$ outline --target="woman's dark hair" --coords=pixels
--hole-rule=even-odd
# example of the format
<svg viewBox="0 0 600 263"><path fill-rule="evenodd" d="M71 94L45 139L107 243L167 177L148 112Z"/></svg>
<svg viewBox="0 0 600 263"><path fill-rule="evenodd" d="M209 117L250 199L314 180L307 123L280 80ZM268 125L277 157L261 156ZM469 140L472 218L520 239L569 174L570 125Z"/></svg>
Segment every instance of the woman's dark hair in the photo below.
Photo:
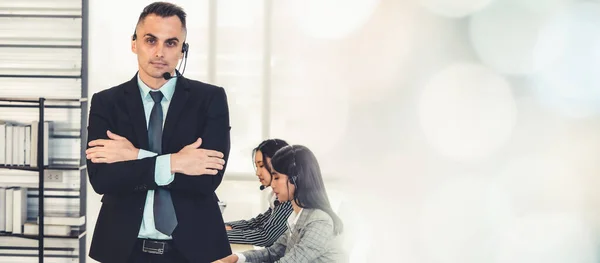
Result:
<svg viewBox="0 0 600 263"><path fill-rule="evenodd" d="M332 208L326 192L319 165L315 156L307 147L300 145L291 145L283 148L276 153L272 158L271 162L274 170L279 173L287 175L289 182L294 184L296 188L293 198L297 205L303 208L318 209L325 211L333 219L334 227L334 232L336 235L342 233L343 229L343 224L341 220L335 213Z"/></svg>
<svg viewBox="0 0 600 263"><path fill-rule="evenodd" d="M269 165L267 165L267 158L272 158L278 150L284 147L289 145L286 141L279 139L269 139L260 143L257 147L253 149L252 153L253 165L255 165L254 160L255 155L257 151L261 151L262 154L263 164L266 168L270 175L270 173L272 173L271 169Z"/></svg>

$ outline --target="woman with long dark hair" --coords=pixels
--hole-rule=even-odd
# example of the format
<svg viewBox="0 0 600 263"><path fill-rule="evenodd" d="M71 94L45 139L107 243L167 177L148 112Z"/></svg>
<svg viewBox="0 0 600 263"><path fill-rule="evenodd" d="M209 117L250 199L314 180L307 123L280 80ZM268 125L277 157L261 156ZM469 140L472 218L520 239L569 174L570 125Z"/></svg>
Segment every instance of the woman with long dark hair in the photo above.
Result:
<svg viewBox="0 0 600 263"><path fill-rule="evenodd" d="M256 174L261 184L260 189L265 194L269 204L269 208L263 213L251 219L228 222L226 224L227 233L230 243L241 244L248 244L266 247L271 245L284 233L287 228L286 221L292 211L292 207L291 202L279 202L276 197L270 185L272 180L271 171L271 159L278 150L288 145L284 140L276 139L270 139L262 142L255 148L253 149L252 153Z"/></svg>
<svg viewBox="0 0 600 263"><path fill-rule="evenodd" d="M315 156L308 148L300 145L285 146L275 154L272 159L273 170L272 174L273 178L271 185L279 201L291 201L294 212L288 218L288 230L271 246L265 249L248 251L231 255L216 262L225 262L229 263L242 262L271 262L318 263L341 262L346 260L341 248L341 241L339 237L343 230L343 223L333 210L329 201L323 181L320 168Z"/></svg>

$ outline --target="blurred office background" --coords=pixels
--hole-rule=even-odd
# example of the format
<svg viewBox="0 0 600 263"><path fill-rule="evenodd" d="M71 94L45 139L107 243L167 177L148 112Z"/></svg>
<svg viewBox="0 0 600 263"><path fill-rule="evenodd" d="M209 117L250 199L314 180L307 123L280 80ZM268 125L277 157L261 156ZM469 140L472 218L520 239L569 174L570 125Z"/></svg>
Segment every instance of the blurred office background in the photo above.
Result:
<svg viewBox="0 0 600 263"><path fill-rule="evenodd" d="M184 76L224 87L227 91L231 116L232 148L225 178L217 193L228 205L224 214L225 220L248 218L264 210L252 164L251 151L264 138L279 138L314 149L319 160L332 201L346 221L353 262L493 263L591 263L600 260L599 174L600 170L600 43L600 1L557 0L176 0L188 13L188 42L191 46ZM130 39L142 8L153 1L89 0L89 95L131 79L137 70L137 59L130 49ZM101 199L88 186L88 246ZM51 3L67 9L80 1L58 0Z"/></svg>

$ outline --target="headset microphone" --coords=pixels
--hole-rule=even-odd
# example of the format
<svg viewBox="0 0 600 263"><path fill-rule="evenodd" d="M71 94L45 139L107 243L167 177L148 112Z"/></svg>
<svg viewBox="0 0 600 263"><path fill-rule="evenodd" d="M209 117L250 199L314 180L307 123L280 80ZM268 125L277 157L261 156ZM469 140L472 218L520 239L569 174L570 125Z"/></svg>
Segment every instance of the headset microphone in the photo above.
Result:
<svg viewBox="0 0 600 263"><path fill-rule="evenodd" d="M261 184L260 189L261 191L267 188L265 187L267 186L262 185Z"/></svg>
<svg viewBox="0 0 600 263"><path fill-rule="evenodd" d="M166 72L162 75L165 80L168 80L174 77L168 72Z"/></svg>

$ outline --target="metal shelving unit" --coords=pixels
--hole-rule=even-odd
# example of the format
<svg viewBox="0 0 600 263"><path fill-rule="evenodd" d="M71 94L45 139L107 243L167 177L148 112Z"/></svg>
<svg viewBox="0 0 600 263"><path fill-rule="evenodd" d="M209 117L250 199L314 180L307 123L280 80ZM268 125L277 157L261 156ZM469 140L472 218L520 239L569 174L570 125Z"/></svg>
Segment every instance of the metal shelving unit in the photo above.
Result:
<svg viewBox="0 0 600 263"><path fill-rule="evenodd" d="M52 14L52 8L47 9L47 14L38 10L31 11L13 10L9 8L4 10L0 6L0 18L19 19L81 19L81 40L79 44L72 43L63 45L50 43L0 43L0 48L11 49L48 49L52 50L81 49L81 69L80 74L38 74L29 72L25 74L13 73L0 74L0 83L5 78L34 79L75 79L81 81L81 94L78 94L79 99L33 98L0 98L0 108L23 108L38 109L39 113L38 121L43 125L45 119L45 109L80 109L81 113L80 122L80 136L64 135L53 137L53 139L81 139L79 161L79 165L44 165L44 126L39 124L38 129L39 138L37 148L37 166L9 165L0 165L0 169L7 169L39 172L38 198L39 204L39 232L37 236L7 233L0 233L0 236L11 236L21 238L38 240L38 247L0 246L0 249L21 250L25 251L37 250L40 263L44 263L44 258L59 257L78 259L81 263L85 262L87 256L86 249L86 222L80 227L79 231L75 231L69 236L52 236L44 235L44 171L49 170L79 171L80 180L79 195L79 215L86 216L86 204L87 174L85 153L87 136L88 82L88 72L87 68L88 54L88 0L81 0L81 12L59 8L56 14ZM44 238L61 238L78 240L78 248L67 247L63 248L54 247L50 248L44 248ZM78 249L78 255L44 255L44 251L74 251ZM20 254L10 254L18 256Z"/></svg>
<svg viewBox="0 0 600 263"><path fill-rule="evenodd" d="M37 166L19 165L0 165L0 169L8 169L28 171L37 171L39 176L38 193L38 200L39 205L38 210L39 220L38 225L39 227L37 236L7 233L0 233L0 236L13 236L38 240L38 255L40 263L44 262L44 250L50 249L44 247L44 238L73 238L79 240L79 262L85 262L86 254L86 244L85 240L86 234L86 224L82 224L79 231L75 232L70 236L49 236L44 234L44 176L46 170L67 170L80 172L80 209L79 207L80 216L85 216L86 210L86 189L87 175L85 163L85 156L80 155L80 166L70 165L44 165L44 138L45 138L43 125L38 125ZM44 110L49 106L53 106L53 108L74 109L73 102L79 103L79 107L82 115L87 115L87 99L84 98L79 100L67 99L50 99L40 98L37 100L13 98L0 98L0 107L8 107L37 108L39 112L39 123L44 123L45 119ZM86 121L81 123L81 137L70 137L74 139L82 138L82 142L80 147L81 151L85 151L85 138L87 138ZM19 247L15 249L27 250L34 248L28 247ZM1 249L14 249L16 247L6 246L2 246ZM73 251L75 248L64 248L64 251ZM54 102L54 104L45 106L47 102ZM49 255L45 257L53 257L56 255ZM58 248L52 248L51 250L55 250ZM82 118L87 119L87 116Z"/></svg>

